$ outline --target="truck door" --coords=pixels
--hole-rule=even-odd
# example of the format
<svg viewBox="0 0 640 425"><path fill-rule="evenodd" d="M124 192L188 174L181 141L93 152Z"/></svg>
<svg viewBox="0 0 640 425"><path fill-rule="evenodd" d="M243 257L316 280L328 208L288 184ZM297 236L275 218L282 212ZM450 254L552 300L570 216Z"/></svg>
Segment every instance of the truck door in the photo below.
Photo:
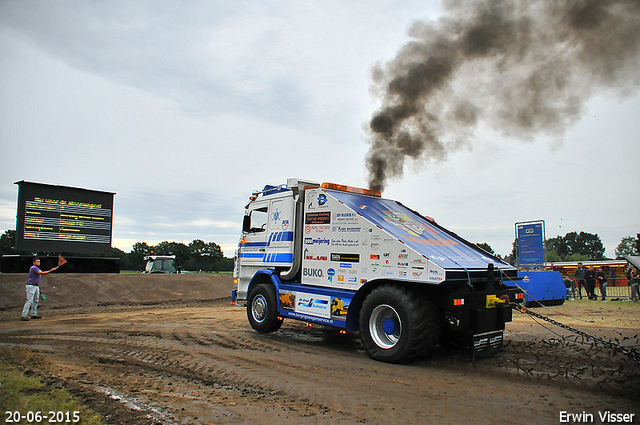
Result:
<svg viewBox="0 0 640 425"><path fill-rule="evenodd" d="M253 204L244 219L243 229L245 233L244 240L240 247L239 260L243 266L263 266L268 236L267 232L268 212L269 202L267 202Z"/></svg>
<svg viewBox="0 0 640 425"><path fill-rule="evenodd" d="M293 217L293 202L291 197L290 197L270 201L268 217L268 230L265 263L272 267L290 267L293 261Z"/></svg>
<svg viewBox="0 0 640 425"><path fill-rule="evenodd" d="M253 204L245 219L244 229L246 233L245 240L241 246L240 259L243 266L256 266L262 268L290 267L293 261L293 201L291 197L287 197Z"/></svg>

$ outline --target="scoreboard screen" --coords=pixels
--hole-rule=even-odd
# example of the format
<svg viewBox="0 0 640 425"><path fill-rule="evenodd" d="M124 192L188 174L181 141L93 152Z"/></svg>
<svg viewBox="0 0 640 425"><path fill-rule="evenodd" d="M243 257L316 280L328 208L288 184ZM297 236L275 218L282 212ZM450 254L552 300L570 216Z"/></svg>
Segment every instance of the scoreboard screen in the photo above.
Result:
<svg viewBox="0 0 640 425"><path fill-rule="evenodd" d="M19 186L16 233L16 251L82 253L109 253L111 249L112 227L114 193L21 181L15 183Z"/></svg>

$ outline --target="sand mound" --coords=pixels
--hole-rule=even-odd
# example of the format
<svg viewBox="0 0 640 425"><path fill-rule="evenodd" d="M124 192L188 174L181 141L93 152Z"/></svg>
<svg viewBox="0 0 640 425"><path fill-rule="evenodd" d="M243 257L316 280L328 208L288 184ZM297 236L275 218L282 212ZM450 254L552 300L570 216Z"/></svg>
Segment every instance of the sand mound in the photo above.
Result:
<svg viewBox="0 0 640 425"><path fill-rule="evenodd" d="M145 274L74 274L53 273L42 277L41 291L46 297L46 301L41 301L41 305L45 305L50 308L61 308L65 307L122 304L139 304L184 301L200 301L224 298L231 296L232 274L183 274L177 275ZM25 300L25 286L27 274L0 274L0 310L23 307Z"/></svg>

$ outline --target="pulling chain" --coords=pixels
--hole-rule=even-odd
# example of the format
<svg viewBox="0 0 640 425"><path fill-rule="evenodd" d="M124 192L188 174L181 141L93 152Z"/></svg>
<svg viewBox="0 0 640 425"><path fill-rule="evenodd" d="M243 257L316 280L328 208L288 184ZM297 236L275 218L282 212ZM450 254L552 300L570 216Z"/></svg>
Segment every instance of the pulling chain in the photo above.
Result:
<svg viewBox="0 0 640 425"><path fill-rule="evenodd" d="M623 346L587 333L569 326L547 317L534 312L521 305L514 303L510 303L512 307L520 312L540 319L576 334L599 343L608 348L619 351L635 361L640 362L640 352L633 348L623 347Z"/></svg>

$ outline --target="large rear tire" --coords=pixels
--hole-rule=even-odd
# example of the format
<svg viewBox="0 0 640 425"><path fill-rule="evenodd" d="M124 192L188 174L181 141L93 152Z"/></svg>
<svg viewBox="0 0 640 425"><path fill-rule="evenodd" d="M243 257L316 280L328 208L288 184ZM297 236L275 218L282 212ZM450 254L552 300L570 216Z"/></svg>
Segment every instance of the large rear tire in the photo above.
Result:
<svg viewBox="0 0 640 425"><path fill-rule="evenodd" d="M365 349L370 357L383 362L396 363L412 360L426 355L433 351L439 342L441 329L436 306L415 291L401 286L389 285L384 285L373 290L366 298L360 312L360 336Z"/></svg>
<svg viewBox="0 0 640 425"><path fill-rule="evenodd" d="M264 284L259 284L250 291L247 306L247 317L253 329L259 333L267 333L276 331L281 327L283 322L279 317L275 289L272 285Z"/></svg>

